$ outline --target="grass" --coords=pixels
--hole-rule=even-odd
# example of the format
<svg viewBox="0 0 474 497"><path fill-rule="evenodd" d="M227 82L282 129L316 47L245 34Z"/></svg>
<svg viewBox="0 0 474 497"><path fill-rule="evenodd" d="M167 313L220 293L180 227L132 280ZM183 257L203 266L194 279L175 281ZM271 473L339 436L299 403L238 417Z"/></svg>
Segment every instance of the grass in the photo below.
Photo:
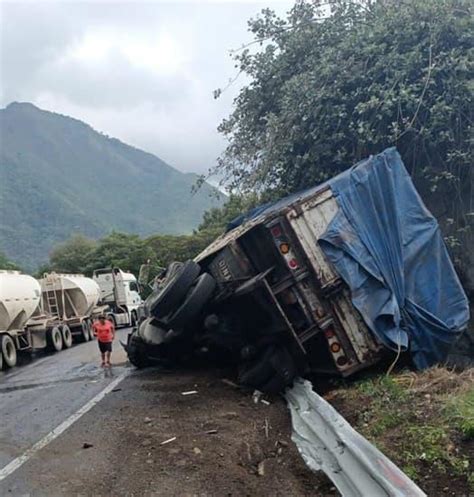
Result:
<svg viewBox="0 0 474 497"><path fill-rule="evenodd" d="M355 427L404 470L406 474L420 484L424 483L431 478L454 477L461 478L469 489L474 490L474 473L465 448L468 441L474 439L474 370L469 370L461 374L442 368L433 368L419 374L404 372L389 377L385 376L361 381L350 387L339 390L337 395L348 408L358 406Z"/></svg>
<svg viewBox="0 0 474 497"><path fill-rule="evenodd" d="M465 437L470 438L474 438L474 387L465 392L454 396L447 404L445 413L448 420L458 428Z"/></svg>

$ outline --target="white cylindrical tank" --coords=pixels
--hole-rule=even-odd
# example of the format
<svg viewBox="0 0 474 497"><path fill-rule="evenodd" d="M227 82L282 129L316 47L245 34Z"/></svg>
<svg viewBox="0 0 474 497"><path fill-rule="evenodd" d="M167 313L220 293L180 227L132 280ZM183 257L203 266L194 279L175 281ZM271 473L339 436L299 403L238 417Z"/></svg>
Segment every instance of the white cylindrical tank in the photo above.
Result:
<svg viewBox="0 0 474 497"><path fill-rule="evenodd" d="M40 303L41 289L38 281L29 275L22 274L18 271L4 270L0 270L0 331L19 330L23 329L26 323L37 309Z"/></svg>
<svg viewBox="0 0 474 497"><path fill-rule="evenodd" d="M66 317L87 316L98 303L100 296L100 289L96 282L90 278L80 274L64 274L50 273L40 280L43 302L43 307L46 311L50 311L54 310L54 305L57 304L59 317ZM56 301L54 301L54 293L56 296Z"/></svg>

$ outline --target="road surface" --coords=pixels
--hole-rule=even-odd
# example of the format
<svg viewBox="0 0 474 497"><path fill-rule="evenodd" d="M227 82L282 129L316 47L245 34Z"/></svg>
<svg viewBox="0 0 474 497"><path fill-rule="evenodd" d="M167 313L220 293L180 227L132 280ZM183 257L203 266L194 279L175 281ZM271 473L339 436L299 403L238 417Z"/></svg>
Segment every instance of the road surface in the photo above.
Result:
<svg viewBox="0 0 474 497"><path fill-rule="evenodd" d="M0 373L0 496L7 495L5 484L11 489L18 470L2 480L2 470L22 456L36 443L42 440L56 428L72 416L125 371L127 367L126 356L117 339L125 340L128 329L118 330L112 357L113 367L109 370L100 367L100 357L96 341L79 344L55 354L38 354L29 362L25 357L18 367ZM30 491L21 481L21 492Z"/></svg>
<svg viewBox="0 0 474 497"><path fill-rule="evenodd" d="M140 497L199 496L321 496L335 495L335 490L325 477L312 473L305 465L291 441L291 425L288 411L281 397L267 399L270 403L253 403L251 394L221 380L228 372L202 369L163 372L155 368L138 371L127 365L125 355L117 341L112 359L115 364L111 378L100 368L96 342L88 342L54 355L43 356L6 374L0 372L0 496L57 497L81 496ZM126 329L118 333L125 337Z"/></svg>

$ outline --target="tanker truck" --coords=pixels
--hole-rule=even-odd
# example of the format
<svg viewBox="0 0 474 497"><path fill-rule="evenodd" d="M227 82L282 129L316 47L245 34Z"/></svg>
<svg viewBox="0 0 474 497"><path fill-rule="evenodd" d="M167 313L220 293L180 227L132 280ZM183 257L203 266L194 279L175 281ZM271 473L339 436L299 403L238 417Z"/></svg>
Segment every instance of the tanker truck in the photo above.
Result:
<svg viewBox="0 0 474 497"><path fill-rule="evenodd" d="M34 349L48 349L54 352L71 347L75 336L84 342L94 338L91 325L93 317L103 312L107 307L97 307L100 291L95 281L82 275L49 273L38 281L32 277L16 271L0 270L0 343L1 347L0 364L4 367L14 367L17 362L17 351L30 351Z"/></svg>

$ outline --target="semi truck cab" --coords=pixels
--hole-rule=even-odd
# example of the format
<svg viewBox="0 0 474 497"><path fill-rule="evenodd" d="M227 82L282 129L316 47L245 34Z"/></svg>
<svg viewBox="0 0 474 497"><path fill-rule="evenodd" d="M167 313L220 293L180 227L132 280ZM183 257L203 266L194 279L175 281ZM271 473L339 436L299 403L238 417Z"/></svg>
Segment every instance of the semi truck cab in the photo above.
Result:
<svg viewBox="0 0 474 497"><path fill-rule="evenodd" d="M122 326L132 326L136 324L138 313L138 309L142 303L142 299L139 293L139 286L137 280L133 274L122 270L119 268L102 268L94 271L93 276L94 281L99 285L101 295L100 302L109 307L107 314L117 327Z"/></svg>

